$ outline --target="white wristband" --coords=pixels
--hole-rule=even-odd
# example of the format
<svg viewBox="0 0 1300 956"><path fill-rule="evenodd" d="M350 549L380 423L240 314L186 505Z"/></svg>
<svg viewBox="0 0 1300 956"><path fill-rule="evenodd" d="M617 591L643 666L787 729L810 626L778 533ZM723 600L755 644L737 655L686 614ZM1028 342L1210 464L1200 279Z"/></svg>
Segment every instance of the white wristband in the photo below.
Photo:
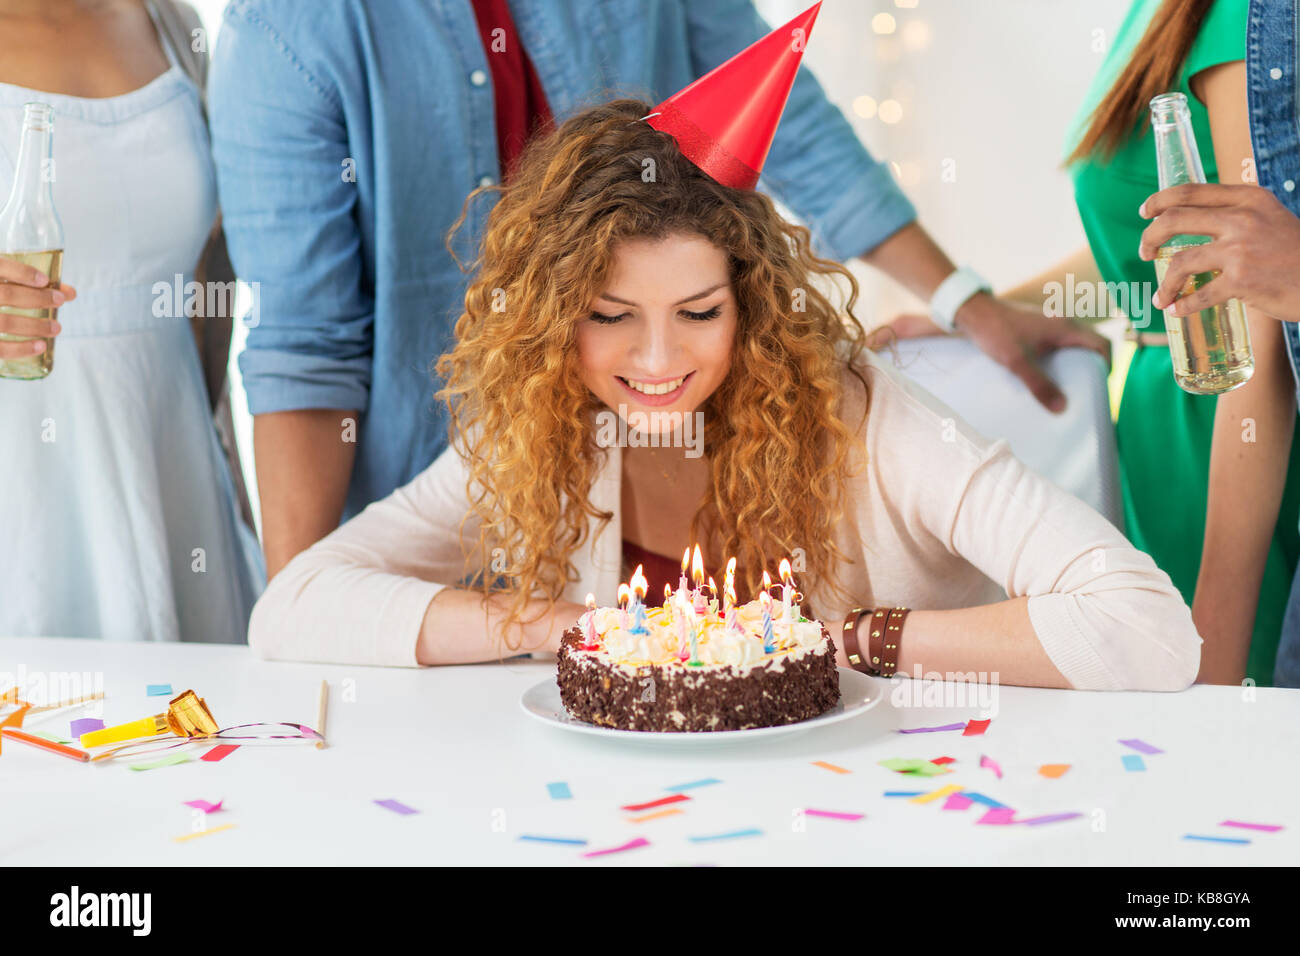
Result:
<svg viewBox="0 0 1300 956"><path fill-rule="evenodd" d="M930 302L930 314L935 323L950 333L955 332L955 315L961 305L978 292L991 292L991 287L988 282L968 267L963 267L957 269L946 278L935 291Z"/></svg>

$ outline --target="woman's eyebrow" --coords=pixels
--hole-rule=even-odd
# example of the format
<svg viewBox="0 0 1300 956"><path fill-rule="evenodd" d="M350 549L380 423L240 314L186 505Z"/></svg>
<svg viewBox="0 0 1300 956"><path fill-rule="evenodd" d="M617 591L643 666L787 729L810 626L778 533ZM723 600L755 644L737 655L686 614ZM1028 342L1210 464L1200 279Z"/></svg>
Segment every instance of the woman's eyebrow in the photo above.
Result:
<svg viewBox="0 0 1300 956"><path fill-rule="evenodd" d="M728 282L723 281L705 290L674 303L674 306L682 305L702 298L728 285ZM636 306L637 303L626 300L609 293L602 293L597 297L610 301L632 306Z"/></svg>

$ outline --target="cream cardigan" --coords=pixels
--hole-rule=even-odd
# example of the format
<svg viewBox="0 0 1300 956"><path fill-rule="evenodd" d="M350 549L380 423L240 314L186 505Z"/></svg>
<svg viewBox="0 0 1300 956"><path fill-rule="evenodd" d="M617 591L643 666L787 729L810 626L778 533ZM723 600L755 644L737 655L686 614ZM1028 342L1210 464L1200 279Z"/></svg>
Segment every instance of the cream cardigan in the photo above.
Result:
<svg viewBox="0 0 1300 956"><path fill-rule="evenodd" d="M838 528L837 545L854 562L838 572L857 605L890 604L925 610L966 608L1027 595L1031 623L1047 655L1075 688L1177 690L1191 685L1198 671L1201 641L1186 605L1166 574L1093 509L1020 463L1003 440L990 441L973 430L956 413L869 352L861 366L872 393L870 411L862 435L870 464L862 468L861 447L853 453L845 517ZM466 468L451 447L423 473L295 558L274 578L252 613L248 640L256 653L265 658L340 663L413 666L420 625L430 601L441 589L462 579L464 564L457 528L466 510ZM565 589L563 598L580 603L590 591L604 604L613 604L621 568L621 451L614 446L590 493L596 508L613 512L615 518L572 556L580 578ZM824 622L839 622L850 609L820 582L800 582ZM851 427L861 420L862 388L848 372L842 414ZM468 521L465 540L477 543L477 525Z"/></svg>

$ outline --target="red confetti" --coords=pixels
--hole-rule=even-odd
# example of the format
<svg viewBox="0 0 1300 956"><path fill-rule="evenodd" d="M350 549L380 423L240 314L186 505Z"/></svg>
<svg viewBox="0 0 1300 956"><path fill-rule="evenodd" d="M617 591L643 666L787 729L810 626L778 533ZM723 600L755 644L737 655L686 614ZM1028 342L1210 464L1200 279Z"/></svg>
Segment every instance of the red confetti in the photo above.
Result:
<svg viewBox="0 0 1300 956"><path fill-rule="evenodd" d="M240 745L223 744L212 748L203 754L200 759L204 761L214 762L222 760Z"/></svg>
<svg viewBox="0 0 1300 956"><path fill-rule="evenodd" d="M622 809L626 811L637 812L679 802L685 801L690 799L686 794L677 794L675 795L644 803L623 806Z"/></svg>
<svg viewBox="0 0 1300 956"><path fill-rule="evenodd" d="M985 719L981 720L969 720L962 736L970 736L981 735L985 733L992 719Z"/></svg>
<svg viewBox="0 0 1300 956"><path fill-rule="evenodd" d="M955 759L947 756L944 756L932 759L930 762L937 765L943 765L955 762Z"/></svg>

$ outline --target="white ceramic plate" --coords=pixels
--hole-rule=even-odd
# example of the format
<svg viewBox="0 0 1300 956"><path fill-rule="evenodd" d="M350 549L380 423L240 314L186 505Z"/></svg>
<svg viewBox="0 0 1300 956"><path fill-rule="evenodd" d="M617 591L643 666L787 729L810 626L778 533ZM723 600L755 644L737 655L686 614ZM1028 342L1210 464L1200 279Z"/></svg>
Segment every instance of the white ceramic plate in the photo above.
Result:
<svg viewBox="0 0 1300 956"><path fill-rule="evenodd" d="M563 707L558 685L553 677L526 690L520 700L521 708L533 718L565 730L615 739L651 741L684 746L721 743L792 734L855 717L875 706L884 696L885 684L857 671L838 667L841 700L830 710L816 717L796 723L770 727L725 731L691 732L666 732L630 731L597 726L571 717Z"/></svg>

